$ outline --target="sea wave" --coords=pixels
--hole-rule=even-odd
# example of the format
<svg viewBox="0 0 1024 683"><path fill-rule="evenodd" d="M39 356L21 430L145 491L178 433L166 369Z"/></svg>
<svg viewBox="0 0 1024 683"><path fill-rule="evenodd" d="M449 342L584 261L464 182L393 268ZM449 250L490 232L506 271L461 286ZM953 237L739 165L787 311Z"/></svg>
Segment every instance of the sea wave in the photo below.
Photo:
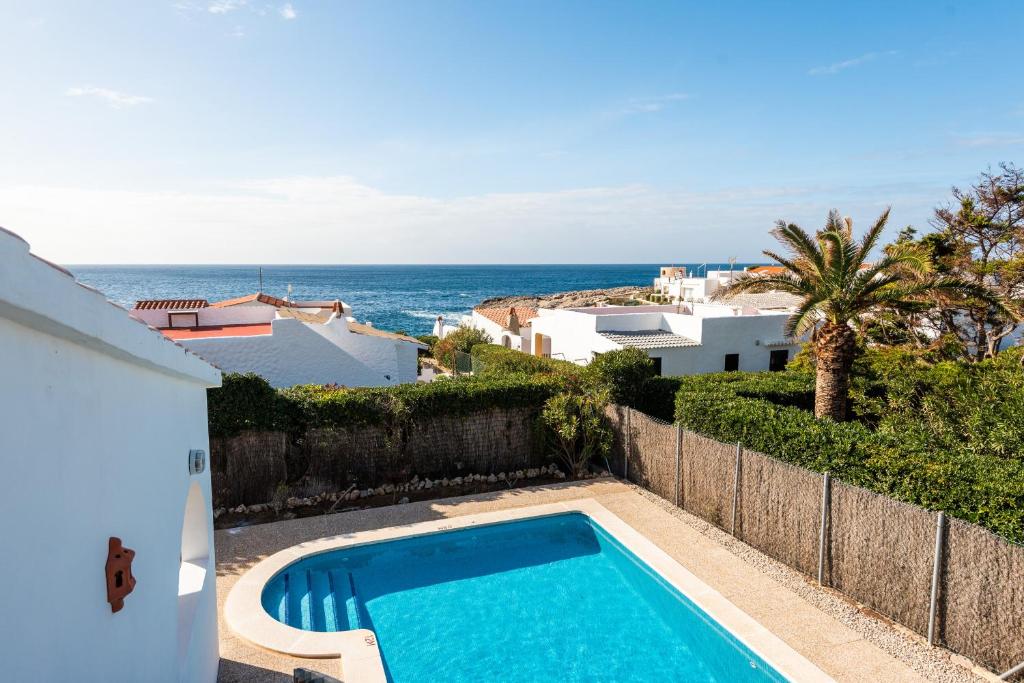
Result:
<svg viewBox="0 0 1024 683"><path fill-rule="evenodd" d="M471 316L464 311L452 311L444 312L417 310L402 310L401 313L414 318L423 319L436 320L437 316L441 315L447 323L457 323L470 320Z"/></svg>

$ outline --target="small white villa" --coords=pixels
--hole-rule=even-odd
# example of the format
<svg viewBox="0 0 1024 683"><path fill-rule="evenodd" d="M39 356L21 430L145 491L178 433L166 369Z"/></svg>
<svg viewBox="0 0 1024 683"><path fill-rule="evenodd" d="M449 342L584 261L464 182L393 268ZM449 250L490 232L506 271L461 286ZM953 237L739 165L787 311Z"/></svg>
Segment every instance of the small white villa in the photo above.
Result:
<svg viewBox="0 0 1024 683"><path fill-rule="evenodd" d="M538 314L538 309L529 307L516 307L478 307L473 309L470 321L471 326L487 333L494 343L505 347L530 353L532 346L532 331L531 324Z"/></svg>
<svg viewBox="0 0 1024 683"><path fill-rule="evenodd" d="M372 325L359 323L351 316L352 308L342 301L293 301L258 293L234 299L211 303L204 300L146 300L137 302L131 314L227 372L255 372L277 388L301 384L336 384L344 386L389 386L417 381L417 354L425 345L413 338L376 329Z"/></svg>
<svg viewBox="0 0 1024 683"><path fill-rule="evenodd" d="M1 646L4 681L135 681L212 683L217 678L219 655L210 472L206 462L208 447L206 389L220 385L222 373L202 359L136 320L97 291L78 284L70 273L30 253L28 243L0 228L0 448L4 470L0 480L0 534L5 547L0 566L5 626Z"/></svg>
<svg viewBox="0 0 1024 683"><path fill-rule="evenodd" d="M630 306L607 306L571 309L541 309L531 322L533 355L558 358L586 365L597 355L612 350L632 347L644 350L655 362L659 375L684 375L736 370L748 371L781 370L799 349L799 342L786 337L784 330L789 314L787 310L761 309L748 305L726 304L683 303L672 305Z"/></svg>

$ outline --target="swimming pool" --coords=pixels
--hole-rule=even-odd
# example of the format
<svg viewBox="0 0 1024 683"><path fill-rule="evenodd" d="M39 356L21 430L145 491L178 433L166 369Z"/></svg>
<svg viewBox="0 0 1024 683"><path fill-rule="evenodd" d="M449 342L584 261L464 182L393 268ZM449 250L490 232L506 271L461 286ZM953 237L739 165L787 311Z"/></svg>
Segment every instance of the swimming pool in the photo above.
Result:
<svg viewBox="0 0 1024 683"><path fill-rule="evenodd" d="M234 589L225 612L231 623L258 643L263 637L255 629L281 640L292 631L294 647L266 646L307 656L329 638L362 632L365 645L374 640L386 678L397 683L412 681L743 681L830 680L705 585L691 582L686 595L662 575L671 560L645 544L641 553L660 567L661 574L620 541L623 523L612 516L578 509L499 523L472 524L451 531L435 524L430 533L366 544L340 542L341 548L304 556L300 548L263 567L245 589L250 600L258 595L262 612L276 620L276 630L250 615L242 622ZM709 616L697 602L715 606L748 639L746 643ZM752 639L772 655L772 664L783 663L787 678L749 645ZM697 580L676 564L687 580Z"/></svg>

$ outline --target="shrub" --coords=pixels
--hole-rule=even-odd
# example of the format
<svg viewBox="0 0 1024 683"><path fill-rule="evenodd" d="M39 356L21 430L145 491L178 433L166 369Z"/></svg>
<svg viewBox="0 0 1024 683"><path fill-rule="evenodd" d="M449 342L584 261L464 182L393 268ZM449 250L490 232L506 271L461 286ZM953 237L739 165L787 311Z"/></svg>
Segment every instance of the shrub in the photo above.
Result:
<svg viewBox="0 0 1024 683"><path fill-rule="evenodd" d="M255 375L226 374L223 388L209 391L211 436L231 436L245 429L280 430L298 438L310 427L355 427L367 425L405 425L414 420L443 415L462 415L495 408L530 408L539 410L548 398L566 388L560 378L517 376L486 378L466 377L443 379L424 384L407 384L382 388L346 388L328 385L301 385L276 391L263 379Z"/></svg>
<svg viewBox="0 0 1024 683"><path fill-rule="evenodd" d="M876 430L867 424L817 419L807 410L813 403L813 378L805 373L725 373L681 378L676 400L676 420L684 427L725 442L741 442L744 446L816 471L828 471L846 482L983 525L1012 540L1024 542L1024 463L1019 455L1024 422L1018 407L1024 400L1023 380L1012 356L1002 360L1002 355L991 363L922 365L894 358L868 360L886 379L866 378L883 384L885 389L874 405L880 414Z"/></svg>
<svg viewBox="0 0 1024 683"><path fill-rule="evenodd" d="M609 400L613 403L632 406L638 406L642 399L645 383L655 376L655 365L643 350L632 348L608 351L596 356L587 367L587 374L595 383L605 388L609 393Z"/></svg>
<svg viewBox="0 0 1024 683"><path fill-rule="evenodd" d="M480 344L490 344L493 340L486 332L469 326L462 326L437 342L431 347L434 358L445 367L454 368L456 363L457 353L469 354L474 346Z"/></svg>
<svg viewBox="0 0 1024 683"><path fill-rule="evenodd" d="M439 337L432 335L420 335L415 338L419 341L428 346L428 352L432 352L434 345L439 341Z"/></svg>
<svg viewBox="0 0 1024 683"><path fill-rule="evenodd" d="M265 379L254 373L227 373L223 375L222 387L208 390L207 395L207 403L209 430L211 436L222 436L233 435L245 430L270 430L275 428L278 394Z"/></svg>
<svg viewBox="0 0 1024 683"><path fill-rule="evenodd" d="M568 467L575 478L586 472L591 461L597 457L606 457L612 447L613 433L603 410L607 402L607 394L603 392L564 392L553 396L546 401L540 418L542 423L547 429L547 433L557 455Z"/></svg>
<svg viewBox="0 0 1024 683"><path fill-rule="evenodd" d="M489 377L516 375L555 375L569 377L582 375L583 367L564 360L536 356L519 351L492 344L478 344L471 349L474 371L478 376Z"/></svg>

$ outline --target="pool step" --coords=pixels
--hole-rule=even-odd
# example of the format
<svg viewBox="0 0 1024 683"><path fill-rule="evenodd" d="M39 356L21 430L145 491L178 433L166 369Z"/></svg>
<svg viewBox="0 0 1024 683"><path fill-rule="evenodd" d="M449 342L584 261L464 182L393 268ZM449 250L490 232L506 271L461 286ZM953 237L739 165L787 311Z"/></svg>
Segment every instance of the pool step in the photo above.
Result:
<svg viewBox="0 0 1024 683"><path fill-rule="evenodd" d="M284 593L281 597L273 596L268 607L272 615L291 626L305 630L324 632L333 632L362 628L361 609L355 590L354 580L350 572L342 570L299 569L287 572L284 578Z"/></svg>

